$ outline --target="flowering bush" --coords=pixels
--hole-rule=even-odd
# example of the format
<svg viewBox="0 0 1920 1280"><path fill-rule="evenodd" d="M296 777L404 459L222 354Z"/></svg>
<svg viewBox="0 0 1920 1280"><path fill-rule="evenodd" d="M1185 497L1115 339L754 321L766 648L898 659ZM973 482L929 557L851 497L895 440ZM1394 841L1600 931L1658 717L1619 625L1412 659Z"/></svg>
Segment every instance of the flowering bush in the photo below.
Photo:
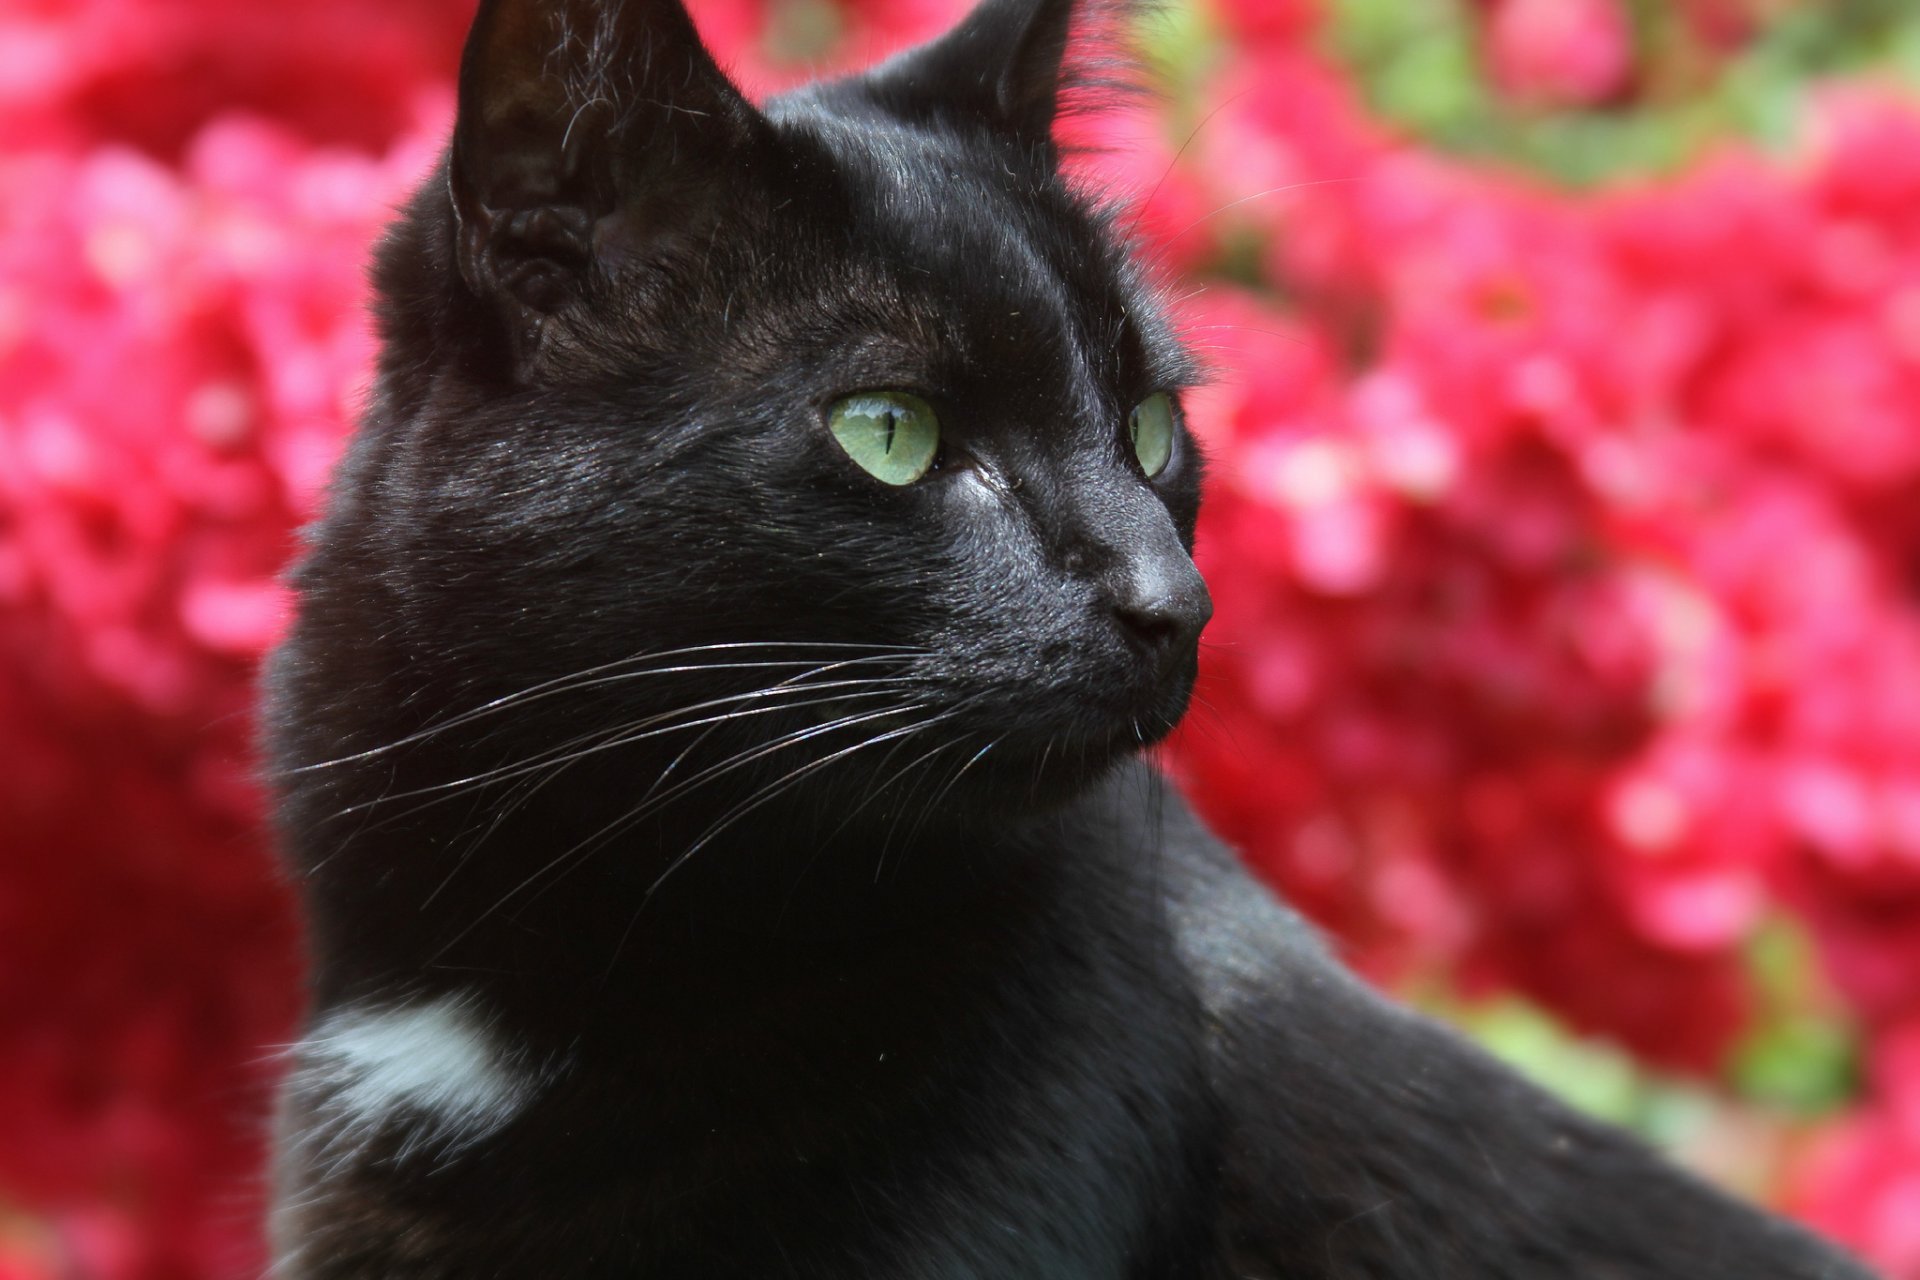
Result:
<svg viewBox="0 0 1920 1280"><path fill-rule="evenodd" d="M1750 1134L1738 1179L1868 1252L1895 1277L1920 1277L1920 208L1920 105L1851 62L1842 6L1610 0L1219 0L1148 28L1174 93L1156 109L1075 122L1090 179L1133 195L1131 223L1181 294L1189 335L1221 373L1189 410L1216 463L1201 552L1219 604L1196 712L1168 755L1215 823L1380 980L1458 1001L1513 991L1666 1070L1711 1083ZM247 761L250 673L285 618L276 578L354 414L370 358L361 273L368 243L440 146L466 6L451 0L309 0L265 9L228 0L28 0L0 14L0 760L0 1045L0 1277L228 1277L256 1268L259 1138L273 1058L298 1012L296 927L265 847ZM708 0L697 15L730 66L763 89L924 37L953 21L961 0ZM1879 18L1862 50L1920 50L1920 24Z"/></svg>
<svg viewBox="0 0 1920 1280"><path fill-rule="evenodd" d="M1209 293L1196 326L1227 368L1248 369L1195 407L1222 466L1204 553L1220 604L1204 711L1180 743L1179 764L1216 822L1380 975L1520 991L1660 1064L1749 1080L1782 1029L1753 969L1754 942L1780 919L1799 922L1866 1044L1869 1108L1771 1187L1902 1275L1917 1274L1912 1055L1896 1052L1920 998L1920 608L1920 353L1912 318L1920 300L1920 113L1890 90L1834 85L1811 97L1797 147L1781 157L1726 143L1678 173L1582 193L1452 159L1383 128L1339 69L1289 38L1276 54L1248 26L1214 75L1217 114L1196 140L1198 205L1228 208L1217 255L1252 244L1259 288ZM1503 90L1536 98L1546 69L1599 65L1599 51L1537 50L1511 65L1516 38L1609 42L1606 25L1583 4L1560 8L1552 32L1489 21L1487 53ZM1784 1019L1818 1019L1817 995Z"/></svg>

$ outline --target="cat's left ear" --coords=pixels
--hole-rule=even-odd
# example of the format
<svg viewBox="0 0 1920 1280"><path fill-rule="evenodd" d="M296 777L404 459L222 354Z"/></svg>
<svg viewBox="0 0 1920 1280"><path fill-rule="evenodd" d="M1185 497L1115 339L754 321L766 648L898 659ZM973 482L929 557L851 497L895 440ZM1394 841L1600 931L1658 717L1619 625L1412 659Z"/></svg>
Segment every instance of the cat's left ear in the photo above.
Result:
<svg viewBox="0 0 1920 1280"><path fill-rule="evenodd" d="M910 114L934 113L957 119L976 119L1021 142L1051 148L1052 126L1060 106L1070 33L1080 10L1088 6L1080 0L981 0L965 20L947 35L884 64L869 77L884 99Z"/></svg>
<svg viewBox="0 0 1920 1280"><path fill-rule="evenodd" d="M709 56L680 0L482 0L463 56L449 182L458 229L458 265L467 282L524 334L573 297L590 268L656 260L709 235L753 167L751 151L766 122Z"/></svg>

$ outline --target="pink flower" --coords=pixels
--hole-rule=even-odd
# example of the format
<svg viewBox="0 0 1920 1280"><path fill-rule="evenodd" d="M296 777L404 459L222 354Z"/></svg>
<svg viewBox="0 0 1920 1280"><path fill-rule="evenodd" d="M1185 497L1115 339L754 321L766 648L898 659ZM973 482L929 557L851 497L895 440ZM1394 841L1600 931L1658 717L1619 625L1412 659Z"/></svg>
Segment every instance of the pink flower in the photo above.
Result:
<svg viewBox="0 0 1920 1280"><path fill-rule="evenodd" d="M1547 106L1593 106L1616 99L1629 89L1635 68L1631 23L1619 0L1498 0L1488 19L1487 52L1493 79L1507 93L1520 101Z"/></svg>
<svg viewBox="0 0 1920 1280"><path fill-rule="evenodd" d="M117 147L1 159L0 288L34 318L0 340L0 560L11 563L0 620L0 754L11 763L0 811L13 851L0 893L0 1033L13 1050L0 1067L0 1182L7 1198L51 1215L50 1249L64 1270L124 1278L245 1274L257 1264L256 1234L233 1197L259 1163L259 1127L273 1070L260 1045L282 1038L299 1002L291 905L263 850L248 757L251 669L284 615L277 578L295 525L310 513L319 471L339 446L368 357L361 261L371 236L435 151L444 114L383 161L315 150L281 127L236 119L213 122L186 143L179 169Z"/></svg>
<svg viewBox="0 0 1920 1280"><path fill-rule="evenodd" d="M1887 1033L1877 1046L1870 1064L1874 1102L1866 1109L1833 1128L1803 1163L1792 1198L1795 1209L1823 1230L1875 1260L1891 1280L1920 1278L1920 1023L1908 1023Z"/></svg>
<svg viewBox="0 0 1920 1280"><path fill-rule="evenodd" d="M1903 1279L1920 1276L1920 1075L1920 596L1920 110L1889 93L1851 87L1819 93L1807 142L1789 162L1730 147L1676 175L1580 197L1416 145L1373 115L1351 74L1314 47L1318 0L1218 0L1224 47L1181 128L1135 111L1062 124L1081 179L1132 201L1118 216L1183 295L1183 330L1217 378L1187 398L1190 421L1214 464L1199 552L1218 604L1195 711L1168 754L1213 823L1380 980L1435 974L1468 991L1515 990L1661 1064L1711 1074L1753 1015L1744 948L1759 922L1789 913L1811 933L1824 974L1859 1019L1872 1077L1859 1111L1820 1140L1794 1203ZM289 907L262 851L245 724L253 664L285 614L278 573L348 428L371 356L362 267L368 241L443 145L465 4L439 0L263 7L234 0L30 0L0 14L0 752L0 825L14 842L0 890L0 1199L42 1216L23 1242L0 1239L0 1275L97 1274L112 1280L257 1274L257 1241L228 1197L258 1166L256 1140L231 1122L265 1100L258 1045L284 1036L298 991ZM718 56L759 92L866 60L945 29L965 0L848 0L837 7L709 0L693 7ZM1483 0L1488 64L1506 93L1542 108L1605 105L1633 91L1636 52L1621 0ZM1687 0L1684 18L1716 41L1741 39L1759 11L1747 0Z"/></svg>

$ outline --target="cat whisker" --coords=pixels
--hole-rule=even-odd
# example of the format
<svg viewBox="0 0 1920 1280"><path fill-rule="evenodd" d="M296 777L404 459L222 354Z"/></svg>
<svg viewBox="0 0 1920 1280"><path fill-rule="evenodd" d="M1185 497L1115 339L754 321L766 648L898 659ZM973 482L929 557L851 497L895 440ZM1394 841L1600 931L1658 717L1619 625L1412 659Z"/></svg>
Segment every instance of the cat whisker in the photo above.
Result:
<svg viewBox="0 0 1920 1280"><path fill-rule="evenodd" d="M869 795L826 837L829 841L842 830L881 793L907 777L916 769L951 748L955 744L950 741L937 744L932 749L917 756L899 771L871 790ZM879 883L890 847L893 832L890 830L888 840L883 843L874 868L874 883ZM899 821L896 815L895 828Z"/></svg>
<svg viewBox="0 0 1920 1280"><path fill-rule="evenodd" d="M939 810L940 805L970 770L1006 739L1007 735L1003 734L990 742L960 765L958 769L922 808L907 836L907 846L910 851L917 843L919 836L925 825Z"/></svg>
<svg viewBox="0 0 1920 1280"><path fill-rule="evenodd" d="M916 758L908 768L903 770L885 785L890 786L908 776L913 769L922 769L921 774L907 791L899 797L898 807L883 839L875 861L873 882L878 885L899 831L901 822L907 817L913 796L934 775L930 762L963 742L971 735L963 733L961 737L939 743L931 750Z"/></svg>
<svg viewBox="0 0 1920 1280"><path fill-rule="evenodd" d="M892 695L892 688L837 694L833 696L734 711L726 714L641 732L628 732L632 725L613 731L617 736L606 740L604 730L583 737L603 736L603 741L559 758L546 758L514 770L519 774L540 774L499 807L488 826L469 840L451 871L420 904L424 912L506 819L530 801L541 789L555 781L569 768L587 758L640 740L704 725L709 726L777 712L793 711L855 698L869 698ZM822 686L794 686L789 692L815 691ZM652 790L638 802L644 805ZM755 691L763 695L771 691Z"/></svg>
<svg viewBox="0 0 1920 1280"><path fill-rule="evenodd" d="M881 793L940 755L967 740L973 734L964 732L960 737L939 744L916 758L877 787L871 788L868 795L825 839L831 840L847 827L854 817ZM889 831L876 862L874 880L878 883L893 837L897 833L898 823L912 794L910 790L901 800L902 808ZM963 713L984 699L985 693L978 693L962 700L948 710L955 714ZM881 762L892 759L893 751Z"/></svg>
<svg viewBox="0 0 1920 1280"><path fill-rule="evenodd" d="M948 741L917 757L882 781L868 788L861 800L823 837L816 841L815 848L806 865L795 878L781 913L782 920L790 908L793 894L817 861L821 851L832 843L869 806L890 788L911 774L913 770L955 744ZM911 735L900 738L876 766L876 772L885 768L902 747L912 739ZM980 701L983 695L975 695L960 702L952 710L961 711ZM877 884L880 869L877 864L875 875ZM883 864L885 855L883 850L881 858Z"/></svg>
<svg viewBox="0 0 1920 1280"><path fill-rule="evenodd" d="M649 802L645 799L621 817L608 823L548 861L502 895L438 949L432 958L435 962L526 889L567 865L578 865L610 841L697 786L751 764L764 757L827 732L883 718L925 709L922 705L910 704L843 717L782 736L751 751L739 753L690 777ZM823 759L830 761L845 753L841 752ZM885 739L869 739L858 746Z"/></svg>
<svg viewBox="0 0 1920 1280"><path fill-rule="evenodd" d="M902 676L860 677L839 681L813 680L815 676L831 674L868 659L850 659L812 666L768 686L716 697L625 724L589 731L531 756L519 764L537 766L595 738L607 739L606 746L621 745L611 740L635 730L646 729L676 717L741 702L750 702L793 692L807 692L831 689L859 689L871 686L891 686L911 682ZM786 663L722 664L688 670L726 670L752 667L791 665ZM691 721L675 728L725 723L727 715ZM451 786L493 780L491 772L440 786ZM813 704L784 703L779 706L789 708ZM618 676L605 678L594 685L627 677ZM500 768L512 771L520 766L511 764Z"/></svg>
<svg viewBox="0 0 1920 1280"><path fill-rule="evenodd" d="M910 760L885 778L869 786L858 804L848 811L824 839L829 842L842 832L883 794L906 778L933 757L948 749L951 743L940 743ZM903 739L877 764L876 771L884 768L909 740Z"/></svg>
<svg viewBox="0 0 1920 1280"><path fill-rule="evenodd" d="M1030 789L1029 800L1037 798L1039 790L1040 783L1055 745L1056 736L1049 736L1038 762L1035 767L1033 779Z"/></svg>
<svg viewBox="0 0 1920 1280"><path fill-rule="evenodd" d="M961 708L956 707L938 714L926 721L881 733L798 767L763 787L732 808L672 860L644 893L641 904L614 949L603 977L610 976L639 916L661 887L699 851L740 820L794 788L814 773L869 747L888 741L917 735L960 714Z"/></svg>
<svg viewBox="0 0 1920 1280"><path fill-rule="evenodd" d="M790 712L842 702L891 696L910 681L899 676L797 684L789 683L712 700L670 714L682 714L728 703L763 700L779 695L836 691L825 696L751 706L654 729L648 727L664 717L658 716L587 734L570 741L570 747L596 737L600 740L581 750L542 753L523 771L540 775L521 784L516 795L508 797L494 820L493 827L531 799L533 795L584 759L631 743L687 729L702 728L698 739L674 759L677 764L696 744L724 725L778 712ZM638 802L643 803L657 791L663 772Z"/></svg>
<svg viewBox="0 0 1920 1280"><path fill-rule="evenodd" d="M464 777L392 794L338 810L336 818L392 801L509 781L546 767L562 756L567 764L596 753L668 733L832 701L839 697L872 697L908 682L907 677L878 678L804 684L785 684L717 698L606 729L594 730L520 761ZM830 689L854 690L809 702L742 708L690 721L666 723L686 714L784 693L815 692ZM594 737L604 740L583 750L571 750ZM870 686L886 686L860 692Z"/></svg>
<svg viewBox="0 0 1920 1280"><path fill-rule="evenodd" d="M361 761L411 745L482 718L565 693L598 687L603 683L644 676L807 666L806 659L768 659L755 662L694 664L621 671L642 662L687 657L697 654L760 648L840 649L866 651L860 656L839 659L825 666L896 660L926 656L928 649L845 642L782 641L744 641L699 645L633 655L546 680L512 694L502 696L422 728L386 744L350 754L284 769L280 776L290 777Z"/></svg>
<svg viewBox="0 0 1920 1280"><path fill-rule="evenodd" d="M639 803L643 804L660 790L670 776L714 733L720 728L722 722L717 721L709 725L677 754L655 778L641 798ZM828 666L802 675L818 674L842 664L828 664ZM795 676L779 683L786 685L802 678L802 676ZM884 683L887 678L883 677L870 682L876 684ZM911 683L903 678L899 683Z"/></svg>
<svg viewBox="0 0 1920 1280"><path fill-rule="evenodd" d="M701 786L788 748L826 733L898 714L904 714L925 709L924 704L909 704L866 711L811 726L780 736L722 760L688 777L654 797L651 790L641 800L632 815L637 819L646 817Z"/></svg>
<svg viewBox="0 0 1920 1280"><path fill-rule="evenodd" d="M826 681L809 677L830 675L867 658L852 658L841 662L829 662L760 689L711 700L683 710L700 710L726 702L749 702L787 693L817 693L826 689L853 689L844 697L872 697L872 693L857 693L863 689L884 693L915 682L910 676L875 676ZM709 729L694 742L705 741L708 734L731 720L760 713L761 708L752 708L731 716L716 716L707 722L687 722L686 728L707 723ZM808 702L782 702L763 710L795 710L828 702L834 699L815 699ZM617 747L635 739L619 739L608 746ZM643 723L635 723L629 727L643 727Z"/></svg>
<svg viewBox="0 0 1920 1280"><path fill-rule="evenodd" d="M852 754L883 742L918 734L957 715L959 710L953 709L939 714L927 721L878 734L797 767L757 791L732 809L678 855L649 887L646 896L650 898L691 857L739 819L786 791L811 774Z"/></svg>
<svg viewBox="0 0 1920 1280"><path fill-rule="evenodd" d="M646 890L640 904L612 951L603 978L609 977L640 916L661 886L696 853L741 819L795 787L815 772L866 748L891 740L904 741L960 713L958 707L919 723L881 733L796 768L758 790L724 814L674 859Z"/></svg>

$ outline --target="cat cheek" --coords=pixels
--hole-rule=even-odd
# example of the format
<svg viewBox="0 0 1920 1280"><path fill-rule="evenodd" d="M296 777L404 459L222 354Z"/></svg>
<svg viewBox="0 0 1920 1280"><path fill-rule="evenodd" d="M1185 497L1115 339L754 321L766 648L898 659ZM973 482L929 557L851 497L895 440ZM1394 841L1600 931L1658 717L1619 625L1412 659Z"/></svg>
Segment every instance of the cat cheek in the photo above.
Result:
<svg viewBox="0 0 1920 1280"><path fill-rule="evenodd" d="M991 512L1012 513L1018 508L1012 492L1013 487L995 466L985 462L968 459L965 465L950 466L943 486L951 500L956 504L955 519L986 519Z"/></svg>
<svg viewBox="0 0 1920 1280"><path fill-rule="evenodd" d="M593 260L604 274L615 277L656 264L683 250L694 238L683 229L696 220L699 211L690 203L684 207L671 207L666 217L658 207L624 209L597 219L591 237Z"/></svg>
<svg viewBox="0 0 1920 1280"><path fill-rule="evenodd" d="M605 216L595 223L592 236L593 257L609 274L618 275L623 268L643 259L651 240L642 227L636 226L637 219L629 214Z"/></svg>
<svg viewBox="0 0 1920 1280"><path fill-rule="evenodd" d="M975 511L999 507L1003 500L1002 495L987 475L975 468L969 468L955 474L949 486L953 500L964 508Z"/></svg>

